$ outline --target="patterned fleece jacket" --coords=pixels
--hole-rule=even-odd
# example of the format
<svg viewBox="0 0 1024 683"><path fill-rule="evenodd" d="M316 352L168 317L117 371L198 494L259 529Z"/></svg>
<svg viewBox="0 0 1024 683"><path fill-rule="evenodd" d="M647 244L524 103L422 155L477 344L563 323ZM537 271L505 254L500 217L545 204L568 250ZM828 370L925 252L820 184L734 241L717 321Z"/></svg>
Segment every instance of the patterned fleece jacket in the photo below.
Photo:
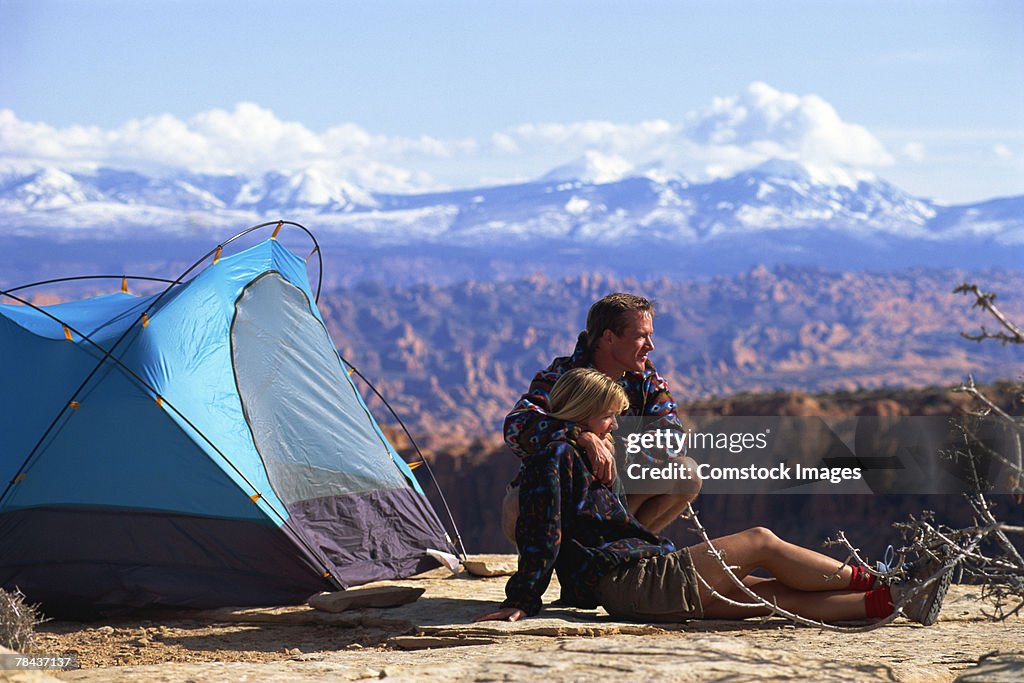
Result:
<svg viewBox="0 0 1024 683"><path fill-rule="evenodd" d="M556 358L547 369L537 373L528 389L504 420L504 438L506 443L521 460L541 452L553 441L570 439L573 424L548 416L550 391L558 379L570 369L593 366L587 347L585 332L581 332L572 356ZM626 372L618 382L624 389L630 404L625 416L648 418L644 422L643 431L668 428L683 429L676 413L677 405L668 388L667 383L648 358L644 372ZM644 451L631 458L632 462L649 462L663 461L666 454L649 451Z"/></svg>

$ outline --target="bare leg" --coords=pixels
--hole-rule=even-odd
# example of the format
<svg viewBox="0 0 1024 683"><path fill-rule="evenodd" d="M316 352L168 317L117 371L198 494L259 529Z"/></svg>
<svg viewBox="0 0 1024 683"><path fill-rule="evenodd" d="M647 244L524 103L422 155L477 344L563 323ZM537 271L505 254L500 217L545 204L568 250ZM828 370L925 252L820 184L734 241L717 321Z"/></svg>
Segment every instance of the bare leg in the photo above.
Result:
<svg viewBox="0 0 1024 683"><path fill-rule="evenodd" d="M713 540L714 547L722 553L726 562L740 578L747 577L755 568L765 568L782 586L800 591L833 591L846 589L852 576L852 567L842 566L840 561L817 552L781 540L771 531L762 527L756 527L732 535ZM726 595L735 587L716 559L708 553L707 544L699 544L689 549L696 571L717 591Z"/></svg>
<svg viewBox="0 0 1024 683"><path fill-rule="evenodd" d="M786 610L807 618L824 621L850 621L866 619L866 604L863 592L847 591L802 591L789 588L772 579L760 579L748 576L744 581L754 593ZM733 605L713 597L702 594L702 604L705 618L740 619L771 614L771 609L764 607L752 608ZM723 594L732 600L750 603L751 599L734 586L732 591Z"/></svg>

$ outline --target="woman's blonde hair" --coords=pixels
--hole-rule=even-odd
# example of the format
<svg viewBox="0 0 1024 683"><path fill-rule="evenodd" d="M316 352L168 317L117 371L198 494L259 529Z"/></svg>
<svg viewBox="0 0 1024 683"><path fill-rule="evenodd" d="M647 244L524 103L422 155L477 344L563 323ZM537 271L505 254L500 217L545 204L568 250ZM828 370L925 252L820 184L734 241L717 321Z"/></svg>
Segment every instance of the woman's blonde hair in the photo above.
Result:
<svg viewBox="0 0 1024 683"><path fill-rule="evenodd" d="M576 368L562 375L553 386L549 396L549 413L555 418L573 422L581 422L599 415L603 411L609 410L619 413L629 407L629 400L623 388L602 372L589 368Z"/></svg>

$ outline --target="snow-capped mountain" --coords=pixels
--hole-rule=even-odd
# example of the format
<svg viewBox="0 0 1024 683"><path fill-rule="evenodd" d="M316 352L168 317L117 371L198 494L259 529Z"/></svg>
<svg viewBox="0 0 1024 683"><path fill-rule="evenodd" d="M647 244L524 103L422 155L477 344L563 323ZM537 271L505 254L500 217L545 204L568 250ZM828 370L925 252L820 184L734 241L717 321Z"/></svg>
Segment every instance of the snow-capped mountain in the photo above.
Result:
<svg viewBox="0 0 1024 683"><path fill-rule="evenodd" d="M204 210L236 210L266 212L300 209L334 211L376 207L376 202L372 195L349 183L333 181L314 169L293 173L269 173L253 178L240 175L178 174L167 176L148 176L137 172L103 168L87 172L67 172L51 167L39 167L20 171L12 169L0 173L0 208L6 211L27 212L38 210L65 209L89 203L107 203L185 211Z"/></svg>
<svg viewBox="0 0 1024 683"><path fill-rule="evenodd" d="M89 202L100 201L105 197L99 189L80 182L71 175L53 167L44 167L23 172L12 169L0 173L0 210L18 212L41 211L71 207Z"/></svg>
<svg viewBox="0 0 1024 683"><path fill-rule="evenodd" d="M486 254L519 252L529 255L556 250L649 254L655 244L660 257L684 259L694 267L713 270L721 262L733 268L752 262L842 263L852 267L936 264L956 265L964 254L976 253L982 263L995 244L1003 261L1024 263L1024 196L950 207L911 195L868 173L846 169L824 169L790 161L773 160L728 177L698 183L650 169L634 169L621 159L591 154L527 183L409 195L374 193L334 179L315 169L257 176L181 173L158 176L103 168L80 172L47 167L13 168L0 172L0 219L15 235L35 239L69 239L86 235L129 239L135 235L209 234L211 240L260 220L287 218L304 222L326 239L343 239L362 248L471 249Z"/></svg>
<svg viewBox="0 0 1024 683"><path fill-rule="evenodd" d="M633 165L625 159L615 155L606 155L596 151L589 150L581 157L567 164L556 167L541 177L540 181L579 181L598 184L614 182L631 175L634 170Z"/></svg>
<svg viewBox="0 0 1024 683"><path fill-rule="evenodd" d="M89 175L77 175L77 181L99 193L103 201L128 205L151 206L189 211L196 210L221 209L227 207L227 202L212 191L218 188L206 187L202 179L193 179L185 176L168 178L152 177L135 172L102 168Z"/></svg>
<svg viewBox="0 0 1024 683"><path fill-rule="evenodd" d="M790 161L772 160L731 177L706 183L699 192L700 205L698 229L704 234L757 230L765 226L780 228L811 228L822 226L864 234L883 232L926 238L930 236L926 226L938 214L934 204L911 196L886 182L866 173L847 172L842 169L820 169Z"/></svg>
<svg viewBox="0 0 1024 683"><path fill-rule="evenodd" d="M333 182L322 173L312 169L293 174L269 173L243 184L230 202L231 207L253 210L263 213L280 211L285 207L290 210L299 209L310 209L326 211L351 211L357 208L374 208L377 204L372 195L349 183L343 182Z"/></svg>

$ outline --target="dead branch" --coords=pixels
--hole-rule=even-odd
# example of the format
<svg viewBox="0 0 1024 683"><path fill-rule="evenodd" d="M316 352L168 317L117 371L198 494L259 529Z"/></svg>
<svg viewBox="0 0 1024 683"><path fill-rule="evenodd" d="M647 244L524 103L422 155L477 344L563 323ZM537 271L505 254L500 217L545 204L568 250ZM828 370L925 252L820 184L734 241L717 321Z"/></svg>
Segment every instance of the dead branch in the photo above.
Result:
<svg viewBox="0 0 1024 683"><path fill-rule="evenodd" d="M968 380L952 390L956 393L966 393L976 400L984 407L980 410L968 411L971 415L978 417L985 417L994 414L1015 426L1019 427L1024 426L1024 418L1014 417L1005 411L985 395L977 386L972 376L968 375Z"/></svg>
<svg viewBox="0 0 1024 683"><path fill-rule="evenodd" d="M982 325L980 333L972 334L961 332L961 336L969 340L981 342L986 339L994 339L1004 343L1024 344L1024 331L1005 316L994 304L996 297L994 293L982 292L977 285L965 282L954 289L954 293L973 294L975 298L972 308L976 307L981 308L991 314L1006 331L990 332Z"/></svg>

